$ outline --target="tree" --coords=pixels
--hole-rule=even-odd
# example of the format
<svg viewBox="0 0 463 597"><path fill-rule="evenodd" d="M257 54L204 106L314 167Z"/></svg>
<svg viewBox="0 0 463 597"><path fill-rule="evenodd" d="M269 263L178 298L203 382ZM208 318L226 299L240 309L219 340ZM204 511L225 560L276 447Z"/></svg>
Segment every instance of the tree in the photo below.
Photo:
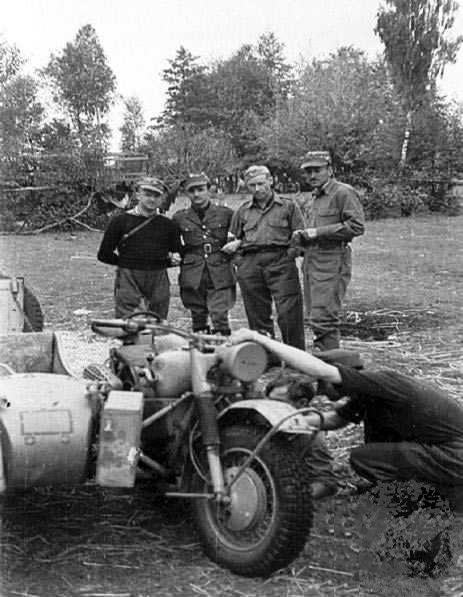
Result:
<svg viewBox="0 0 463 597"><path fill-rule="evenodd" d="M121 136L121 147L122 151L138 151L142 138L143 130L145 126L145 122L143 112L143 108L140 101L137 97L134 96L124 99L125 112L123 118L123 123L120 128Z"/></svg>
<svg viewBox="0 0 463 597"><path fill-rule="evenodd" d="M169 61L169 66L162 72L162 77L167 85L167 98L164 111L160 120L162 124L174 124L189 123L198 126L208 125L208 97L206 67L198 63L198 58L182 46L177 51L175 57Z"/></svg>
<svg viewBox="0 0 463 597"><path fill-rule="evenodd" d="M293 84L292 71L292 67L286 61L284 54L284 44L279 41L273 32L269 32L260 36L257 43L256 50L260 61L266 70L270 79L270 85L275 96L287 97Z"/></svg>
<svg viewBox="0 0 463 597"><path fill-rule="evenodd" d="M24 61L17 48L2 41L0 46L0 168L3 176L26 179L32 174L32 159L40 140L40 130L43 113L43 108L37 97L37 82L32 76L23 74L21 69Z"/></svg>
<svg viewBox="0 0 463 597"><path fill-rule="evenodd" d="M91 130L99 129L100 138L104 136L102 118L108 111L112 102L115 89L115 77L109 65L94 28L90 25L85 25L79 29L73 42L67 44L59 55L52 55L45 72L52 82L55 93L55 100L64 106L83 141L88 143L88 136L93 137Z"/></svg>
<svg viewBox="0 0 463 597"><path fill-rule="evenodd" d="M375 166L382 169L390 165L390 156L396 153L395 145L396 139L395 123L402 113L382 60L370 62L362 51L351 47L344 47L329 55L328 59L315 59L301 66L292 94L278 108L274 117L266 122L261 131L261 138L267 150L267 159L279 159L287 163L297 164L308 149L328 149L334 158L337 171L342 171L346 174L364 172L366 167Z"/></svg>
<svg viewBox="0 0 463 597"><path fill-rule="evenodd" d="M406 163L409 140L413 126L413 118L419 107L429 99L429 92L435 89L436 79L443 74L445 65L455 61L458 50L463 40L462 35L452 40L449 35L458 5L455 0L385 0L385 5L378 11L375 31L379 36L384 45L384 51L393 82L401 99L406 115L406 123L403 138L400 162L402 169Z"/></svg>
<svg viewBox="0 0 463 597"><path fill-rule="evenodd" d="M195 131L190 124L168 126L162 129L157 128L147 135L146 144L142 149L149 154L153 169L166 179L179 179L191 172L205 171L212 177L234 169L236 160L231 142L223 132L212 127Z"/></svg>

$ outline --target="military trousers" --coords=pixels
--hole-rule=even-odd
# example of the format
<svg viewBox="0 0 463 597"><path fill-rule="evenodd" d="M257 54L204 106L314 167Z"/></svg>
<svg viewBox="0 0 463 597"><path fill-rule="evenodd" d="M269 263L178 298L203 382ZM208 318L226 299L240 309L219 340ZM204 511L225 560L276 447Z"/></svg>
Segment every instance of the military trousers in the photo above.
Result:
<svg viewBox="0 0 463 597"><path fill-rule="evenodd" d="M463 513L463 440L436 445L429 445L412 442L374 442L352 449L349 462L356 473L372 482L385 482L397 480L413 480L430 483L438 487L442 495L448 498L453 508L459 512Z"/></svg>
<svg viewBox="0 0 463 597"><path fill-rule="evenodd" d="M351 254L351 247L343 245L335 248L323 249L315 246L306 247L303 264L304 294L306 313L314 338L314 347L323 350L338 348L340 344L340 314L344 297L351 278L352 267Z"/></svg>
<svg viewBox="0 0 463 597"><path fill-rule="evenodd" d="M188 287L180 287L180 295L185 308L189 309L191 313L193 331L206 330L209 326L208 318L210 318L214 332L226 335L230 334L229 317L229 311L233 308L236 297L236 292L235 285L228 287L217 289L215 288L207 267L204 267L199 287L198 288Z"/></svg>
<svg viewBox="0 0 463 597"><path fill-rule="evenodd" d="M116 317L124 318L139 310L147 310L155 312L163 319L167 319L170 299L170 285L168 275L166 269L149 270L138 270L123 268L117 268L114 288L115 304L115 313Z"/></svg>
<svg viewBox="0 0 463 597"><path fill-rule="evenodd" d="M264 250L239 256L236 261L237 268L236 275L240 288L249 325L251 329L274 335L274 327L272 317L272 301L274 302L277 315L277 319L283 342L301 349L305 350L305 342L303 320L303 301L298 272L294 259L288 256L286 248L275 250Z"/></svg>

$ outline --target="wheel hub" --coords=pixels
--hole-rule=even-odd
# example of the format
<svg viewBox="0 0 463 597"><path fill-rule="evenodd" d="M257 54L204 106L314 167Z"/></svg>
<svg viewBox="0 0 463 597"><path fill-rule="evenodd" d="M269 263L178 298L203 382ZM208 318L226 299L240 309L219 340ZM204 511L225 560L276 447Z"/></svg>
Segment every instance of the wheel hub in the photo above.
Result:
<svg viewBox="0 0 463 597"><path fill-rule="evenodd" d="M262 519L266 511L267 505L267 500L265 487L259 475L252 468L247 468L240 476L236 482L232 485L230 495L230 503L227 508L228 515L225 523L227 528L231 531L244 531L250 529ZM225 478L227 483L231 483L238 471L240 467L231 467L225 471Z"/></svg>

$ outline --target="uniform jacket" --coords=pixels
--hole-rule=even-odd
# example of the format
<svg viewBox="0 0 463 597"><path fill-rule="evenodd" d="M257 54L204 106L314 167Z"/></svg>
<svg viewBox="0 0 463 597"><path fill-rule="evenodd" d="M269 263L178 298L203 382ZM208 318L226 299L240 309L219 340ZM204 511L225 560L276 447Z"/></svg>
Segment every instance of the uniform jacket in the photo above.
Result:
<svg viewBox="0 0 463 597"><path fill-rule="evenodd" d="M355 237L364 233L364 218L363 209L356 191L350 186L331 178L324 186L319 193L314 193L314 199L306 223L308 228L317 228L317 234L316 243L330 245L350 242Z"/></svg>
<svg viewBox="0 0 463 597"><path fill-rule="evenodd" d="M177 212L173 215L173 221L179 226L182 237L183 244L182 251L182 262L180 268L179 285L184 288L198 288L205 268L207 268L213 284L216 289L226 288L235 285L233 268L229 258L219 250L229 241L227 237L233 212L230 208L210 203L202 220L191 207Z"/></svg>
<svg viewBox="0 0 463 597"><path fill-rule="evenodd" d="M232 222L231 231L237 238L242 240L241 249L245 250L249 248L273 246L289 247L293 231L305 228L303 217L298 206L290 200L274 195L269 205L263 210L258 206L254 199L250 199L241 205L235 213Z"/></svg>

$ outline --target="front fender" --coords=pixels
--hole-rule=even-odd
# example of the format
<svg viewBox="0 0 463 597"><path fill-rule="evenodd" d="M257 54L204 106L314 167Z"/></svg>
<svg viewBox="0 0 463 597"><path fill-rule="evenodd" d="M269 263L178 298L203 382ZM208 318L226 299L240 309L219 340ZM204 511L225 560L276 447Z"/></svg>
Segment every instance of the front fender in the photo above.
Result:
<svg viewBox="0 0 463 597"><path fill-rule="evenodd" d="M264 418L270 427L279 427L278 431L290 434L306 434L313 435L316 429L308 424L302 413L295 408L289 403L277 400L263 399L249 399L234 403L222 411L219 415L219 424L223 423L234 415L250 415L257 413Z"/></svg>

